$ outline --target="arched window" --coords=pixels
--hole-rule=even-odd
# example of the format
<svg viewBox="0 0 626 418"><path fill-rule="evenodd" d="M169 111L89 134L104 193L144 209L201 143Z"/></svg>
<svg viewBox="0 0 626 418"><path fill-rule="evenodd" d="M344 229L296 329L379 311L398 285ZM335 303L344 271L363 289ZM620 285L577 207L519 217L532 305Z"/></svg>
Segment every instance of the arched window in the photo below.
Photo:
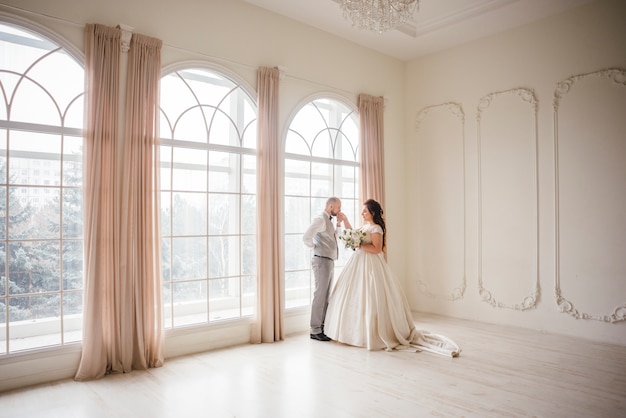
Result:
<svg viewBox="0 0 626 418"><path fill-rule="evenodd" d="M346 213L352 223L358 222L355 218L360 208L359 198L358 161L358 117L356 110L339 100L328 98L319 98L310 101L301 107L290 123L285 143L285 188L284 192L285 216L285 304L287 309L310 305L314 285L310 262L310 250L302 243L302 236L314 217L324 209L327 198L331 196L338 196L342 202L342 211ZM343 266L349 254L340 250L340 260L334 265L338 269Z"/></svg>
<svg viewBox="0 0 626 418"><path fill-rule="evenodd" d="M84 68L67 50L54 41L36 31L7 22L0 22L0 355L28 349L71 343L82 340L83 254L82 177Z"/></svg>
<svg viewBox="0 0 626 418"><path fill-rule="evenodd" d="M213 69L193 67L175 70L162 77L160 86L161 186L163 293L166 328L208 323L252 315L256 291L256 105L252 97L241 84Z"/></svg>

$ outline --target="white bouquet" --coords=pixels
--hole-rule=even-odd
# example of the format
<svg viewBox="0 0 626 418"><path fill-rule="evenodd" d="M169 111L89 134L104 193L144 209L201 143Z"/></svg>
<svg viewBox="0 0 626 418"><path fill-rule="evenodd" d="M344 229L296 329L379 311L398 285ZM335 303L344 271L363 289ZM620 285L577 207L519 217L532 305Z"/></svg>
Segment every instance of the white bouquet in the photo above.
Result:
<svg viewBox="0 0 626 418"><path fill-rule="evenodd" d="M360 246L363 242L366 236L365 232L359 229L354 230L352 229L345 229L340 233L339 239L344 242L346 248L350 248L354 250Z"/></svg>

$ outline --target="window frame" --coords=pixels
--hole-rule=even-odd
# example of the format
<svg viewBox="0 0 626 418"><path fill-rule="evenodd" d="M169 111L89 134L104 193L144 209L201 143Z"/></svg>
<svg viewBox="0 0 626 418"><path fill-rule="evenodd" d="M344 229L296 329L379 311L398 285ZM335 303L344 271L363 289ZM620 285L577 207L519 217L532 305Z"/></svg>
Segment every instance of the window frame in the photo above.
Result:
<svg viewBox="0 0 626 418"><path fill-rule="evenodd" d="M64 221L63 210L63 199L59 203L59 235L54 238L25 240L29 242L48 242L57 241L61 249L66 242L79 242L82 256L81 266L82 284L80 288L65 289L63 274L64 267L61 258L59 262L59 289L42 292L12 294L7 291L0 296L7 303L12 297L51 295L59 295L59 316L53 325L59 332L58 342L40 344L11 350L11 317L5 311L6 321L1 326L3 333L1 340L0 359L24 355L25 353L42 352L70 347L74 350L82 344L82 329L84 278L84 228L79 237L69 238L62 233ZM84 72L85 63L84 54L74 45L62 36L44 26L17 16L0 12L0 23L31 34L54 45L76 63ZM84 129L80 128L2 119L0 123L0 129L6 131L7 140L12 132L25 132L56 135L62 143L68 138L74 138L84 142ZM49 184L44 180L38 187L43 187L45 192L54 189L59 191L61 197L65 189L79 191L82 197L82 176L80 186L68 186L62 181L66 158L62 147L59 156L59 182L47 180ZM64 295L75 294L81 293L81 312L70 318L64 313ZM64 111L76 105L76 100L83 100L83 109L85 92L83 87L78 95L66 103ZM75 331L77 337L68 339L66 333L71 323L78 327ZM9 180L4 187L10 188L35 185L22 182L12 184ZM48 328L45 323L46 318L39 318L39 332L45 332ZM8 234L2 241L7 248L13 241ZM5 158L9 167L12 153L10 147ZM81 167L85 162L81 153L80 158ZM53 96L52 100L57 104L58 96ZM84 203L81 196L80 204L82 209ZM10 268L5 259L5 269ZM58 173L49 174L51 179ZM33 326L38 325L36 320L33 322ZM84 227L82 218L79 223ZM16 151L18 155L25 152ZM40 42L33 39L33 43Z"/></svg>
<svg viewBox="0 0 626 418"><path fill-rule="evenodd" d="M238 275L228 276L221 279L238 278L239 282L239 315L222 319L211 319L210 297L208 285L214 278L208 276L204 278L189 280L189 282L207 281L205 297L206 311L202 313L206 316L206 321L200 321L192 323L176 325L175 319L173 292L165 292L165 271L161 279L161 285L163 289L163 301L164 329L167 335L176 335L188 329L218 326L235 321L250 321L254 314L254 302L256 298L256 270L251 274L245 274L242 263L243 245L242 238L247 237L254 240L254 246L256 254L256 210L255 214L255 227L253 233L245 234L241 231L243 196L253 196L255 201L258 194L256 183L256 160L258 140L255 144L255 148L244 148L242 143L238 146L210 143L204 143L171 139L164 139L163 133L159 131L161 151L163 146L174 148L198 149L202 148L205 152L214 151L236 154L240 156L239 165L240 174L238 191L225 193L239 198L238 205L238 218L239 226L237 234L226 234L230 237L235 237L239 239L239 259L240 267ZM172 64L162 68L160 80L176 72L187 70L202 70L212 73L229 80L249 98L250 103L254 105L255 116L253 122L256 126L258 115L258 108L256 100L256 92L242 77L225 67L208 61L187 60ZM242 189L244 166L243 157L254 157L254 168L255 186L254 193L244 193ZM243 280L252 277L255 288L254 294L246 296L243 291ZM252 308L249 314L243 314L244 303L243 298L252 298ZM166 237L171 240L175 237L170 221L169 232L166 236L161 230L161 238L162 242ZM170 193L170 203L175 190L170 179L169 189L165 190L161 187L160 193L166 191ZM205 191L199 192L208 195L219 193L211 190L211 185L207 183ZM207 235L193 235L209 240L213 236L207 229ZM159 105L159 123L164 112ZM170 165L174 164L171 157L166 163ZM169 278L169 286L177 282ZM207 258L207 271L211 268ZM161 161L161 170L165 167ZM207 173L211 170L206 165ZM165 299L169 297L169 302ZM254 133L256 137L256 128Z"/></svg>
<svg viewBox="0 0 626 418"><path fill-rule="evenodd" d="M304 98L293 110L286 124L282 138L283 168L282 178L284 186L287 176L286 160L305 161L311 163L332 164L333 178L332 185L333 189L328 196L313 196L310 188L307 196L309 203L305 222L300 226L306 228L315 216L324 209L324 204L327 198L334 195L340 198L342 202L342 211L346 213L352 225L357 225L360 212L360 172L359 149L360 145L359 128L359 115L357 106L344 96L330 92L319 92ZM300 111L316 100L328 100L337 102L346 107L355 118L356 136L355 161L348 161L332 157L308 156L286 152L287 142L292 124ZM287 194L287 188L283 186L283 209L285 226L283 237L283 244L285 265L283 269L285 280L285 311L289 313L310 309L314 288L314 277L310 263L307 261L306 267L298 268L289 268L288 264L287 243L288 239L293 240L295 245L307 254L310 250L303 245L301 237L305 230L290 232L285 227L290 223L287 217L286 199L293 197ZM309 286L308 291L308 304L301 304L294 306L290 306L288 278L290 274L299 274L308 275ZM337 186L336 175L338 167L348 167L354 169L355 173L354 182L354 196L350 197L343 196L340 192L334 190ZM335 263L335 277L342 270L351 253L345 251L339 244L339 258ZM314 175L312 167L309 172L309 183Z"/></svg>

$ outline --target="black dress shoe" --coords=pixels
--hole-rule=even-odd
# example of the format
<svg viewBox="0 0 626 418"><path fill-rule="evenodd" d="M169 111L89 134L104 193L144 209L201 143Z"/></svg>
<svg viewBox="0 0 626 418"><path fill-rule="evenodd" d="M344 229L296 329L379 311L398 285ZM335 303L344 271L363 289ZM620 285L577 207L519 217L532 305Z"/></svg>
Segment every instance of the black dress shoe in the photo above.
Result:
<svg viewBox="0 0 626 418"><path fill-rule="evenodd" d="M310 338L314 340L321 341L331 341L331 339L322 332L321 333L315 334L310 334Z"/></svg>

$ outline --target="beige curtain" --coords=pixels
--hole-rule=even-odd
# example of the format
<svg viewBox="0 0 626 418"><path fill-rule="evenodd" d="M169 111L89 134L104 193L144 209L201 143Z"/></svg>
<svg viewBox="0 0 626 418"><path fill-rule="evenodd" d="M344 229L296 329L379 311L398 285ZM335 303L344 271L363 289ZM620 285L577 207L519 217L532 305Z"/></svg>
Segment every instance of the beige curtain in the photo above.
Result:
<svg viewBox="0 0 626 418"><path fill-rule="evenodd" d="M87 25L85 30L86 72L86 125L84 154L85 168L84 206L85 210L85 284L82 356L75 380L97 379L107 373L120 372L159 366L163 363L161 327L159 225L156 126L158 103L158 80L160 68L160 42L134 34L129 57L126 126L122 150L118 149L117 142L120 57L120 30L99 25Z"/></svg>
<svg viewBox="0 0 626 418"><path fill-rule="evenodd" d="M275 68L260 67L257 74L258 108L257 206L257 295L256 318L251 330L251 342L255 343L279 341L284 339L283 311L284 301L284 292L281 243L282 239L282 226L279 214L282 214L280 184L280 143L278 129L278 102L279 70Z"/></svg>
<svg viewBox="0 0 626 418"><path fill-rule="evenodd" d="M162 44L160 40L133 33L130 43L125 115L125 128L121 158L120 202L118 231L119 237L119 272L116 285L120 295L114 302L113 308L118 322L119 352L117 357L112 358L113 371L125 371L161 366L163 362L162 341L161 256L159 189L158 129L159 89Z"/></svg>
<svg viewBox="0 0 626 418"><path fill-rule="evenodd" d="M110 314L110 306L115 294L110 283L115 274L114 216L116 172L120 51L121 43L119 30L99 25L88 24L85 29L85 67L86 89L85 112L86 125L84 147L84 247L85 277L83 333L83 346L80 364L75 379L84 380L102 377L106 372L113 330L104 318Z"/></svg>
<svg viewBox="0 0 626 418"><path fill-rule="evenodd" d="M384 207L384 201L385 197L384 188L384 123L384 97L375 97L364 94L360 94L358 100L358 106L360 121L360 132L361 198L364 201L370 198L377 200Z"/></svg>

